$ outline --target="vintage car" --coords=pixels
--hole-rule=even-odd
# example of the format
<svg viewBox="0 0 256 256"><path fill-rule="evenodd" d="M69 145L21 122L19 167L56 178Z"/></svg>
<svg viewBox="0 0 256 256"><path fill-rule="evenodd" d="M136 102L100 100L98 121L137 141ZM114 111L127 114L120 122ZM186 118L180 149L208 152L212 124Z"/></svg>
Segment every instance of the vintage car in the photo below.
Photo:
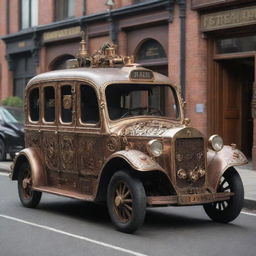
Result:
<svg viewBox="0 0 256 256"><path fill-rule="evenodd" d="M238 216L243 206L244 194L242 181L234 166L246 164L248 159L237 149L236 145L224 146L221 136L213 135L207 140L198 130L189 126L189 119L184 117L184 103L181 97L180 87L172 83L167 77L132 63L132 58L116 55L114 47L108 43L91 57L87 53L83 39L77 60L70 61L71 68L40 74L30 80L25 91L25 148L16 157L10 176L12 180L18 180L18 192L21 203L26 207L36 207L40 200L42 191L77 199L107 204L110 217L114 225L119 231L131 233L140 227L143 223L147 207L164 206L181 206L202 205L210 218L219 222L230 222Z"/></svg>
<svg viewBox="0 0 256 256"><path fill-rule="evenodd" d="M3 106L1 104L0 109L0 161L5 161L8 153L13 160L16 152L18 152L24 148L24 122L23 118L24 116L23 109L19 107L15 107Z"/></svg>

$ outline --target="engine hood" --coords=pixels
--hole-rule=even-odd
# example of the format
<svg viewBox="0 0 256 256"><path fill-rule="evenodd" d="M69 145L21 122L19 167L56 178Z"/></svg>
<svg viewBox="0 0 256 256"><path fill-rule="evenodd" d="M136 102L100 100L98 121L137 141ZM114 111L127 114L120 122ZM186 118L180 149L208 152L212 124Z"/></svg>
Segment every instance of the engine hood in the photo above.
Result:
<svg viewBox="0 0 256 256"><path fill-rule="evenodd" d="M182 137L182 136L187 137L193 136L199 137L197 136L201 137L202 135L199 131L193 128L185 126L180 123L176 122L153 120L145 120L141 121L136 121L128 123L123 124L115 127L111 132L120 135L118 136L139 137L167 137L171 138L175 136Z"/></svg>

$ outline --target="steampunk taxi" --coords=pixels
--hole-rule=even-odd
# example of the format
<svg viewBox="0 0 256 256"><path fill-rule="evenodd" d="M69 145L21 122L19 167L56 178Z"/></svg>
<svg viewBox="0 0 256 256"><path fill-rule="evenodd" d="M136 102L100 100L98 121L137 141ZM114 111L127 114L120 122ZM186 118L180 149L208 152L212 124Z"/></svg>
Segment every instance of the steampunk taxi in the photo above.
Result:
<svg viewBox="0 0 256 256"><path fill-rule="evenodd" d="M40 74L30 80L25 91L25 148L16 157L12 168L11 179L18 180L18 192L21 203L26 207L35 208L40 201L43 192L94 202L106 202L111 219L116 228L123 232L133 232L143 224L146 207L203 205L207 214L212 220L220 222L230 222L238 216L243 206L244 194L242 181L234 166L246 164L247 160L243 153L238 150L235 145L224 146L221 136L213 135L208 140L196 129L189 126L189 120L184 117L183 103L179 86L174 85L167 77L134 64L131 58L117 55L112 44L106 44L92 56L87 55L85 40L82 40L80 50L77 59L70 61L68 69Z"/></svg>

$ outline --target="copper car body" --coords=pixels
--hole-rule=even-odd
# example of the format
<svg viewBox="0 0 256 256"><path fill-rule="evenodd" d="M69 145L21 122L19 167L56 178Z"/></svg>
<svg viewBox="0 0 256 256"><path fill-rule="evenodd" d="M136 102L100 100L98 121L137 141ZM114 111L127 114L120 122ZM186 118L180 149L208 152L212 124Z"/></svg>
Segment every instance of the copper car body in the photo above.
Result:
<svg viewBox="0 0 256 256"><path fill-rule="evenodd" d="M15 159L11 176L13 180L18 179L20 167L25 162L29 164L31 171L31 177L26 178L22 185L25 190L30 185L32 190L46 192L89 201L105 201L110 180L118 170L128 170L141 181L145 190L147 206L188 205L202 204L228 200L235 194L231 191L227 192L218 192L221 177L233 166L246 164L247 160L243 153L233 146L225 146L218 152L207 147L207 142L203 135L196 129L189 126L188 121L184 116L183 109L184 104L181 97L180 88L172 83L167 77L144 68L129 64L122 67L103 67L80 68L48 72L37 76L30 80L26 88L25 95L25 147ZM124 86L133 84L137 86L148 85L169 86L174 92L179 113L175 121L166 117L151 115L126 116L114 120L110 118L109 113L106 91L110 86ZM92 117L93 122L83 122L81 115L82 85L88 86L93 89L97 98L95 105L99 110L97 118ZM50 119L46 122L46 107L53 108L54 120ZM67 122L63 122L61 114L69 110L72 116ZM149 148L155 143L160 145L160 155ZM115 208L119 207L123 200L119 195L115 197ZM32 116L31 105L38 109L38 116ZM33 93L38 96L38 100L33 102L30 97Z"/></svg>

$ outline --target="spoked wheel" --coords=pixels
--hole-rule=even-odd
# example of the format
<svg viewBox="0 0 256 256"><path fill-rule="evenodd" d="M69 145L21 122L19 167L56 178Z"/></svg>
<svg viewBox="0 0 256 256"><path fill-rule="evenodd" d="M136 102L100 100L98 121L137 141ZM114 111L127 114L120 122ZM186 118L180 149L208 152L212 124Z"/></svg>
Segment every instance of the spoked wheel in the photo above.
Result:
<svg viewBox="0 0 256 256"><path fill-rule="evenodd" d="M5 145L4 141L0 138L0 161L2 161L6 160L6 152Z"/></svg>
<svg viewBox="0 0 256 256"><path fill-rule="evenodd" d="M146 206L146 197L144 188L140 180L132 176L128 173L124 171L119 171L114 174L109 184L108 189L107 201L109 214L113 223L118 230L124 232L129 233L133 232L139 228L143 224L145 216Z"/></svg>
<svg viewBox="0 0 256 256"><path fill-rule="evenodd" d="M20 168L20 170L18 176L18 191L20 200L23 206L30 208L35 208L38 204L40 201L42 193L37 191L32 190L32 178L31 171L30 167L28 163L23 163Z"/></svg>
<svg viewBox="0 0 256 256"><path fill-rule="evenodd" d="M232 192L235 194L228 200L224 201L220 201L207 204L204 205L204 208L208 216L213 220L217 222L221 222L225 223L233 221L240 213L243 206L244 196L244 190L242 182L238 172L233 168L228 169L221 178L217 191L218 192Z"/></svg>

